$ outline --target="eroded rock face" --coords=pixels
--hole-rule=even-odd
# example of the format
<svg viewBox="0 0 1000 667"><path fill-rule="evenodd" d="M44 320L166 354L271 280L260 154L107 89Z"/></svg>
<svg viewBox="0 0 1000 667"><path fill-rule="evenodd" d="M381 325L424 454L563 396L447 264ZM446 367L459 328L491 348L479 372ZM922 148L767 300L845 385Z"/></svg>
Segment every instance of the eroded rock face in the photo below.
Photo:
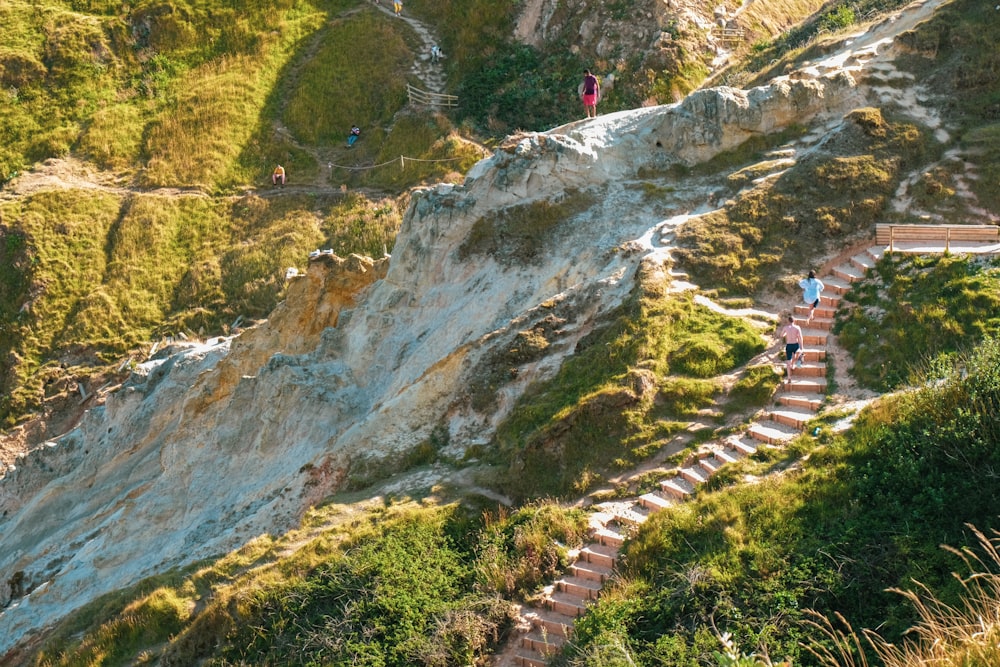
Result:
<svg viewBox="0 0 1000 667"><path fill-rule="evenodd" d="M79 427L28 457L0 482L0 654L25 637L98 596L166 568L227 551L264 532L283 532L295 526L305 508L342 487L351 469L385 467L444 427L453 455L486 442L527 384L552 375L599 318L623 302L640 263L669 264L668 232L690 211L706 207L710 192L701 186L679 187L662 176L664 194L652 199L642 194L656 170L674 163L701 162L757 133L765 133L824 114L840 114L853 103L851 77L784 80L763 90L701 90L680 104L611 114L544 133L515 137L470 172L464 186L443 185L414 194L391 259L321 257L290 285L287 298L267 323L233 338L185 347L141 366L127 384L84 418ZM501 368L507 349L528 331L534 331L534 353L515 359L517 373L498 373L496 385L481 380ZM525 252L500 255L494 249L516 241ZM564 206L562 219L542 219L553 205ZM475 241L489 231L494 246Z"/></svg>

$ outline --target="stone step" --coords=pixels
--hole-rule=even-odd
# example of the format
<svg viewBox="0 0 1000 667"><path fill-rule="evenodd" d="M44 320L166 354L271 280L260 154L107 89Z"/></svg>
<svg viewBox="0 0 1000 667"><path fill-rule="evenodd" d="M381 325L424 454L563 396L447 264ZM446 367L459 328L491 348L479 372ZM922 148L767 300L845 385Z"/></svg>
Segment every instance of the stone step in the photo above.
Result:
<svg viewBox="0 0 1000 667"><path fill-rule="evenodd" d="M814 318L827 319L831 320L835 317L836 311L836 307L826 306L822 305L822 304L813 310ZM810 306L805 304L799 304L794 307L794 315L807 318L810 310Z"/></svg>
<svg viewBox="0 0 1000 667"><path fill-rule="evenodd" d="M648 493L639 497L639 502L645 507L652 511L659 511L667 508L674 504L672 501L656 493Z"/></svg>
<svg viewBox="0 0 1000 667"><path fill-rule="evenodd" d="M586 600L595 600L598 598L603 586L601 582L570 575L556 580L555 584L558 591L579 597Z"/></svg>
<svg viewBox="0 0 1000 667"><path fill-rule="evenodd" d="M612 568L615 567L619 548L606 545L591 543L583 547L579 554L579 559Z"/></svg>
<svg viewBox="0 0 1000 667"><path fill-rule="evenodd" d="M832 268L832 273L834 276L850 283L851 283L861 280L864 276L864 272L863 270L851 265L840 265Z"/></svg>
<svg viewBox="0 0 1000 667"><path fill-rule="evenodd" d="M874 260L877 262L879 260L884 256L886 248L885 246L872 246L867 249L866 254L870 256Z"/></svg>
<svg viewBox="0 0 1000 667"><path fill-rule="evenodd" d="M827 343L827 333L820 330L809 329L809 330L803 329L803 341L806 346L821 346L825 347Z"/></svg>
<svg viewBox="0 0 1000 667"><path fill-rule="evenodd" d="M689 496L693 491L693 486L686 480L680 476L676 476L659 482L660 489L669 496L682 500Z"/></svg>
<svg viewBox="0 0 1000 667"><path fill-rule="evenodd" d="M559 635L551 635L537 628L519 637L519 643L522 648L526 648L535 652L543 656L549 656L559 652L567 640Z"/></svg>
<svg viewBox="0 0 1000 667"><path fill-rule="evenodd" d="M867 252L861 254L851 257L850 261L853 266L864 272L874 268L877 260Z"/></svg>
<svg viewBox="0 0 1000 667"><path fill-rule="evenodd" d="M530 621L532 627L537 629L544 630L547 634L560 636L564 638L569 638L572 634L575 618L546 608L533 608L531 612L525 614L525 618Z"/></svg>
<svg viewBox="0 0 1000 667"><path fill-rule="evenodd" d="M848 280L835 275L822 278L822 282L824 282L825 288L828 288L831 293L837 295L841 295L846 294L849 290L851 285L849 280ZM823 304L822 297L821 298L821 305Z"/></svg>
<svg viewBox="0 0 1000 667"><path fill-rule="evenodd" d="M817 411L824 401L824 395L816 393L802 393L788 392L778 394L776 398L778 403L785 406L792 407L804 408Z"/></svg>
<svg viewBox="0 0 1000 667"><path fill-rule="evenodd" d="M696 486L707 481L709 476L699 467L681 467L678 472L683 478L693 486Z"/></svg>
<svg viewBox="0 0 1000 667"><path fill-rule="evenodd" d="M792 379L783 381L779 391L791 393L818 394L825 396L827 384L825 378L804 378L796 377L793 372Z"/></svg>
<svg viewBox="0 0 1000 667"><path fill-rule="evenodd" d="M769 419L775 422L800 430L804 427L805 423L816 416L815 412L807 409L786 408L771 410L768 415Z"/></svg>
<svg viewBox="0 0 1000 667"><path fill-rule="evenodd" d="M613 568L589 562L578 560L569 566L569 571L575 576L603 583L609 579L613 573Z"/></svg>
<svg viewBox="0 0 1000 667"><path fill-rule="evenodd" d="M747 431L748 436L763 443L770 444L780 444L788 441L800 434L800 431L776 422L761 423L759 422L751 424Z"/></svg>
<svg viewBox="0 0 1000 667"><path fill-rule="evenodd" d="M545 603L549 610L555 611L568 616L577 617L582 615L586 612L587 601L581 597L558 591L553 593L546 599Z"/></svg>
<svg viewBox="0 0 1000 667"><path fill-rule="evenodd" d="M593 536L597 543L601 545L619 548L623 545L625 537L623 534L606 526L603 528L596 531Z"/></svg>

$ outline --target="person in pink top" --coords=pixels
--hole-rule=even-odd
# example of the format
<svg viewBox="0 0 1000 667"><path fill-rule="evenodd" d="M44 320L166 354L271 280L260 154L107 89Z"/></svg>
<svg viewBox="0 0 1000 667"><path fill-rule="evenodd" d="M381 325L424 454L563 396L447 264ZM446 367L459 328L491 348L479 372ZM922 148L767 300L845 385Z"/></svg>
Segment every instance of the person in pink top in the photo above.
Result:
<svg viewBox="0 0 1000 667"><path fill-rule="evenodd" d="M578 92L583 102L587 118L597 118L596 107L601 98L600 85L597 77L593 75L589 69L584 69L584 78L578 88Z"/></svg>
<svg viewBox="0 0 1000 667"><path fill-rule="evenodd" d="M793 364L798 361L798 366L802 366L802 360L804 355L803 342L803 333L800 327L795 323L793 315L788 315L787 322L781 330L779 335L785 340L785 347L787 382L791 381Z"/></svg>

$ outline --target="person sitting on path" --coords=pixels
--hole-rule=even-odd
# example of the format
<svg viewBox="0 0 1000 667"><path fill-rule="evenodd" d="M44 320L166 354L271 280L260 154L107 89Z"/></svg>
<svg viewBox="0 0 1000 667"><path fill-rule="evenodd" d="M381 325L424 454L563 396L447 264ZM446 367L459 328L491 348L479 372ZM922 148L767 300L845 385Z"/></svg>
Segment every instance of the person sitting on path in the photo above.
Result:
<svg viewBox="0 0 1000 667"><path fill-rule="evenodd" d="M348 147L355 145L354 144L360 135L360 129L357 125L353 125L347 140Z"/></svg>
<svg viewBox="0 0 1000 667"><path fill-rule="evenodd" d="M589 69L584 69L584 78L578 88L578 92L583 102L587 118L596 117L596 105L600 100L600 86L597 77L593 75Z"/></svg>
<svg viewBox="0 0 1000 667"><path fill-rule="evenodd" d="M272 174L272 185L277 185L279 181L283 188L285 184L285 170L283 166L279 164L275 168Z"/></svg>
<svg viewBox="0 0 1000 667"><path fill-rule="evenodd" d="M787 322L781 330L780 335L785 341L786 373L787 377L786 382L791 382L793 366L797 360L797 365L801 368L803 361L804 351L802 347L804 339L802 330L794 321L794 317L788 314Z"/></svg>
<svg viewBox="0 0 1000 667"><path fill-rule="evenodd" d="M803 299L806 304L810 306L809 316L807 321L812 321L816 307L819 305L821 293L825 287L823 283L815 277L815 271L809 271L807 278L800 280L799 285L803 290Z"/></svg>

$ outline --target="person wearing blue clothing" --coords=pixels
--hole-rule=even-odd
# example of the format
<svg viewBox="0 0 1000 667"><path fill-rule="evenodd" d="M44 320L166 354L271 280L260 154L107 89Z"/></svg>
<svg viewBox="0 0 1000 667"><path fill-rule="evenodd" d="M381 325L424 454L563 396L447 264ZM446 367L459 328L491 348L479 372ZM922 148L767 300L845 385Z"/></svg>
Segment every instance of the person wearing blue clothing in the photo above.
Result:
<svg viewBox="0 0 1000 667"><path fill-rule="evenodd" d="M356 141L360 135L360 129L357 125L353 125L349 134L347 142L348 146L353 146Z"/></svg>
<svg viewBox="0 0 1000 667"><path fill-rule="evenodd" d="M815 277L815 271L810 271L807 278L800 280L799 285L803 290L803 301L810 306L809 316L807 321L812 321L815 309L819 305L821 294L825 286L822 282Z"/></svg>

